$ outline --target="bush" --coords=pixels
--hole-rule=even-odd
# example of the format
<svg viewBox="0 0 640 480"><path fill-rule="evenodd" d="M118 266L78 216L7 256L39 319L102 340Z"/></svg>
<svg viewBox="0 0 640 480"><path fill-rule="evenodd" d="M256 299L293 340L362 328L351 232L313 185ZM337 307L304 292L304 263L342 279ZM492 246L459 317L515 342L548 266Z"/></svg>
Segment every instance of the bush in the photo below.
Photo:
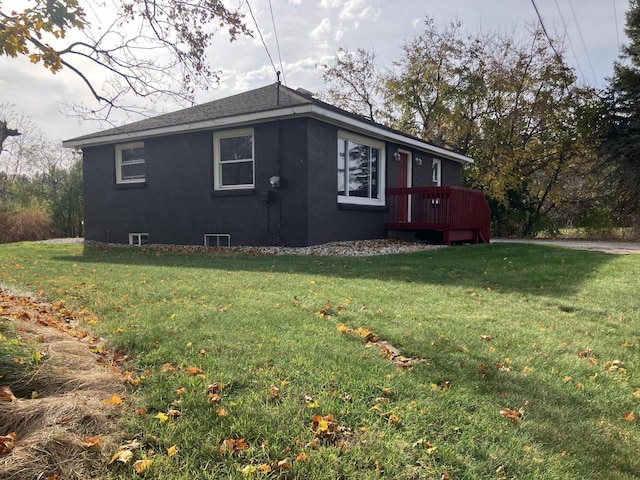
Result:
<svg viewBox="0 0 640 480"><path fill-rule="evenodd" d="M43 240L51 237L51 223L46 213L41 211L33 210L19 210L17 211L0 211L0 243L7 243L25 241Z"/></svg>

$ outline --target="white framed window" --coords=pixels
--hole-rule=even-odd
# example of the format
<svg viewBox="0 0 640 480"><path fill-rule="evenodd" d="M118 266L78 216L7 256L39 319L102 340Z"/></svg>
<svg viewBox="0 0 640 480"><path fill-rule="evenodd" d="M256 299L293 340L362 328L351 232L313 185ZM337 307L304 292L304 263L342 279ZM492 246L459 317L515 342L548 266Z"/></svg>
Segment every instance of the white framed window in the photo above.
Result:
<svg viewBox="0 0 640 480"><path fill-rule="evenodd" d="M140 246L145 245L149 243L149 234L147 233L129 233L129 245L133 245Z"/></svg>
<svg viewBox="0 0 640 480"><path fill-rule="evenodd" d="M255 184L254 161L254 133L252 128L219 132L214 133L214 190L253 188Z"/></svg>
<svg viewBox="0 0 640 480"><path fill-rule="evenodd" d="M337 178L338 202L355 204L381 206L385 206L385 148L384 143L368 138L341 131L338 134Z"/></svg>
<svg viewBox="0 0 640 480"><path fill-rule="evenodd" d="M432 182L437 186L441 186L441 160L439 159L435 159L435 157L432 161Z"/></svg>
<svg viewBox="0 0 640 480"><path fill-rule="evenodd" d="M230 247L230 234L204 234L204 245L207 247Z"/></svg>
<svg viewBox="0 0 640 480"><path fill-rule="evenodd" d="M116 145L115 150L116 174L116 183L139 183L145 181L145 173L146 172L144 142L134 142L131 143Z"/></svg>

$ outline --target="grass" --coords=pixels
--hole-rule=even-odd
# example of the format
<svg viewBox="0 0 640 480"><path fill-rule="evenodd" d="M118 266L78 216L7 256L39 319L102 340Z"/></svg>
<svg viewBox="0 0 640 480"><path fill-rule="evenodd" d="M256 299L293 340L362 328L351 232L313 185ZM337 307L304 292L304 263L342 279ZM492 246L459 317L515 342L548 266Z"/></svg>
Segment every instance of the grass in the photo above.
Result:
<svg viewBox="0 0 640 480"><path fill-rule="evenodd" d="M128 438L141 441L133 459L154 459L141 475L133 472L131 463L115 462L104 469L108 478L150 477L172 479L243 478L386 478L409 479L577 478L619 479L640 477L640 425L628 412L640 417L640 307L638 303L640 255L618 256L535 245L495 244L380 257L354 258L220 255L122 248L109 249L66 245L16 244L0 246L0 283L26 289L98 316L91 332L104 336L112 351L125 348L141 383L127 401L122 426ZM410 357L427 360L408 370L397 368L359 335L340 333L338 325L369 329ZM206 388L214 382L222 383L221 400L210 405ZM222 447L226 439L243 440L248 448L229 453ZM501 415L501 408L523 413L518 422ZM157 414L177 409L181 414L163 423ZM189 366L202 370L202 375L189 375ZM166 450L175 445L179 453L169 457ZM331 413L334 423L317 422ZM135 415L137 409L146 409L146 416Z"/></svg>

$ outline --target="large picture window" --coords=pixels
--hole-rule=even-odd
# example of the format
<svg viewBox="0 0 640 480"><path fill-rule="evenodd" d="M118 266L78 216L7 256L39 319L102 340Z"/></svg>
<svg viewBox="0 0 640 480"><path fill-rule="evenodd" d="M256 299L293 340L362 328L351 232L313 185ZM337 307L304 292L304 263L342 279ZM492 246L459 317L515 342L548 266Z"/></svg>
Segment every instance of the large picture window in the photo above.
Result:
<svg viewBox="0 0 640 480"><path fill-rule="evenodd" d="M116 183L139 183L145 181L145 174L146 168L144 142L135 142L126 144L116 145L115 149L116 165Z"/></svg>
<svg viewBox="0 0 640 480"><path fill-rule="evenodd" d="M254 188L254 138L253 129L245 129L223 132L218 132L214 134L214 181L215 189L229 189L250 188Z"/></svg>
<svg viewBox="0 0 640 480"><path fill-rule="evenodd" d="M339 132L338 139L338 156L337 160L338 182L338 202L343 203L348 203L368 205L384 205L384 167L385 161L384 144L364 137L357 136L343 132Z"/></svg>

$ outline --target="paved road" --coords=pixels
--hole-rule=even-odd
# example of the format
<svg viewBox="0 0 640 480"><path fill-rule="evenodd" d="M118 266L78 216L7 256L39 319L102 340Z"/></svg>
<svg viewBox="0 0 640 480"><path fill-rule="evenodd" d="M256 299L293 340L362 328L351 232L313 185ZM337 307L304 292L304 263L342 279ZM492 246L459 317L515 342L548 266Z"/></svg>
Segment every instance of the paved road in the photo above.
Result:
<svg viewBox="0 0 640 480"><path fill-rule="evenodd" d="M540 240L518 239L492 239L491 243L529 243L553 245L576 249L598 251L615 254L640 254L640 243L628 242L609 242L593 241L571 240Z"/></svg>

